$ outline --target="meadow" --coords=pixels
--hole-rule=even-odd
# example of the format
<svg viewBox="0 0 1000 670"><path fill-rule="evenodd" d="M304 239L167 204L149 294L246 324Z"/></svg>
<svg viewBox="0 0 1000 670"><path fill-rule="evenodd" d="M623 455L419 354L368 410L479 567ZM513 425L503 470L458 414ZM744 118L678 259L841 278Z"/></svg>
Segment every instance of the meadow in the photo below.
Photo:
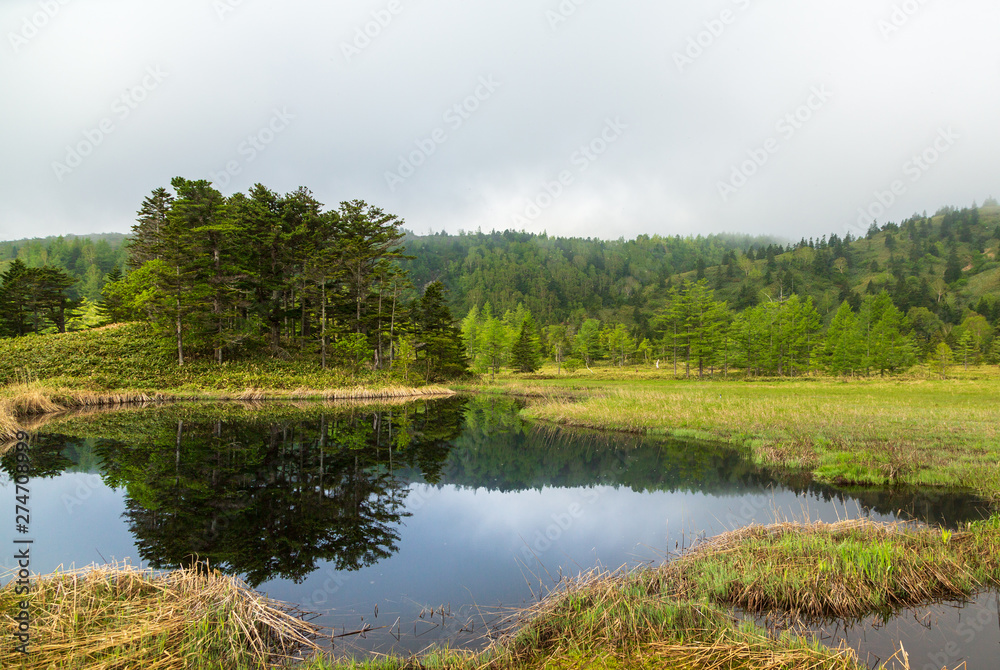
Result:
<svg viewBox="0 0 1000 670"><path fill-rule="evenodd" d="M556 425L722 441L746 448L758 464L808 473L817 480L845 486L931 486L969 489L992 499L1000 499L1000 371L994 366L966 370L956 367L945 380L931 370L919 369L901 377L702 380L675 379L669 372L596 368L594 372L569 375L542 374L530 379L509 377L454 387L476 392L512 394L528 398L527 418Z"/></svg>

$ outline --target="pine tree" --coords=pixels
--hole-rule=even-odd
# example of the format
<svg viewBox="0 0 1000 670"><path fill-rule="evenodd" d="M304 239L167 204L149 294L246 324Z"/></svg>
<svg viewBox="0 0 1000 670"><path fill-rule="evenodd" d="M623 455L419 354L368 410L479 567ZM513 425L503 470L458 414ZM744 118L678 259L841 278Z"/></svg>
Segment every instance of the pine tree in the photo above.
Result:
<svg viewBox="0 0 1000 670"><path fill-rule="evenodd" d="M165 245L169 244L170 240L164 234L168 223L167 218L174 199L172 195L164 188L160 187L154 190L151 195L145 198L140 209L137 213L137 222L132 227L132 232L128 242L129 265L133 268L137 268L147 261L159 258Z"/></svg>
<svg viewBox="0 0 1000 670"><path fill-rule="evenodd" d="M19 258L15 258L0 277L0 330L0 334L8 336L22 336L28 333L31 327L29 323L26 308L28 285L27 276L29 267Z"/></svg>

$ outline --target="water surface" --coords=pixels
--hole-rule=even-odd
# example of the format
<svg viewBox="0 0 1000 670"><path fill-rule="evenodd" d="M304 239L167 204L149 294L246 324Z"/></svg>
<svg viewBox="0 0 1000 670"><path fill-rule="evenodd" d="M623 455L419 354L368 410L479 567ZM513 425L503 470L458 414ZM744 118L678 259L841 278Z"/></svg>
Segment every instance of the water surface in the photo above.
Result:
<svg viewBox="0 0 1000 670"><path fill-rule="evenodd" d="M889 521L902 518L949 524L984 516L987 505L967 494L902 491L845 492L769 473L726 445L545 429L524 424L511 400L458 398L385 407L311 405L227 406L177 406L72 417L53 422L32 437L32 494L33 570L44 573L58 567L121 560L166 569L188 564L195 556L275 597L321 614L317 622L344 634L372 627L366 634L335 639L337 650L416 652L435 642L477 648L497 622L499 610L530 604L562 577L598 567L611 568L658 562L700 538L754 522L769 522L777 518L832 520L862 516ZM887 658L904 631L880 636L870 622L840 636L866 651ZM5 473L2 491L5 528L13 527L14 492ZM14 465L9 456L1 463L8 474ZM961 632L942 633L961 642Z"/></svg>

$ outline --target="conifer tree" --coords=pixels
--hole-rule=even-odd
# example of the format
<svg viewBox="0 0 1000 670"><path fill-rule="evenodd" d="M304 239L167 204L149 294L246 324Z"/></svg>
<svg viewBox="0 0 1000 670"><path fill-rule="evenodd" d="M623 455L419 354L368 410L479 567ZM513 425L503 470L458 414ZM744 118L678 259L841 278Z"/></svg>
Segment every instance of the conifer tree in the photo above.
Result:
<svg viewBox="0 0 1000 670"><path fill-rule="evenodd" d="M512 368L521 373L531 373L537 371L541 366L540 342L536 332L536 326L533 318L529 312L521 324L518 335L511 348L511 362Z"/></svg>

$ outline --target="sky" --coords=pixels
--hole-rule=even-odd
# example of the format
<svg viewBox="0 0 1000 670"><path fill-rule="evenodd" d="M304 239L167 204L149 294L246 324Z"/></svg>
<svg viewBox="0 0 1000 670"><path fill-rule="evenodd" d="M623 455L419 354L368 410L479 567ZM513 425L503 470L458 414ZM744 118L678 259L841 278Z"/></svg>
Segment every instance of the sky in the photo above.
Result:
<svg viewBox="0 0 1000 670"><path fill-rule="evenodd" d="M0 14L0 239L129 231L144 197L176 176L210 180L227 196L261 183L283 194L305 185L328 207L360 198L401 217L413 232L515 230L599 238L744 232L796 239L833 233L863 234L872 221L900 221L913 214L1000 197L1000 39L1000 4L993 0L839 0L712 0L708 2L577 0L362 0L332 3L300 0L3 0Z"/></svg>

